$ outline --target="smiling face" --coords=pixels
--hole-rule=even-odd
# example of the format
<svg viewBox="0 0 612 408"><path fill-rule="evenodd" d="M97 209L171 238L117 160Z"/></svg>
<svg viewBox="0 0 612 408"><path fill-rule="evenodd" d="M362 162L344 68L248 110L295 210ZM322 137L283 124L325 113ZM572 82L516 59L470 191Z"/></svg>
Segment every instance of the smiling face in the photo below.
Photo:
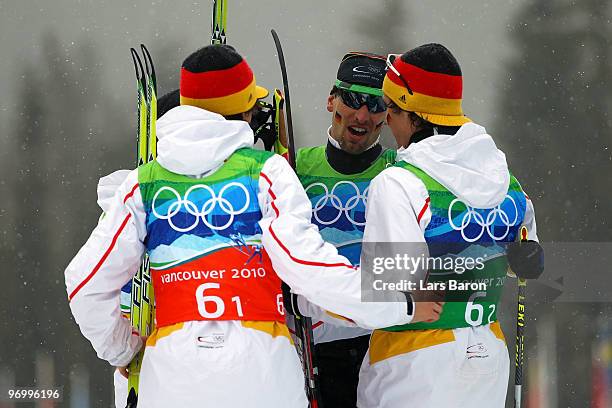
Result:
<svg viewBox="0 0 612 408"><path fill-rule="evenodd" d="M386 112L376 113L370 113L366 104L357 109L353 109L347 106L338 95L329 95L327 102L327 110L332 113L332 124L330 132L331 137L337 141L342 149L348 153L355 154L359 154L366 150L376 142L380 135L381 130L385 120Z"/></svg>

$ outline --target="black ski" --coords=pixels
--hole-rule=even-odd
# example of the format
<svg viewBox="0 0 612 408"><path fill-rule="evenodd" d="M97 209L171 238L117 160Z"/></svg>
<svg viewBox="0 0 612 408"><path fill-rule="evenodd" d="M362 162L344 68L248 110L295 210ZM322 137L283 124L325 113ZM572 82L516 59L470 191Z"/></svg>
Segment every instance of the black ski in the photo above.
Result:
<svg viewBox="0 0 612 408"><path fill-rule="evenodd" d="M156 132L155 132L157 105L156 94L157 96L155 72L151 55L145 46L141 43L141 49L145 63L143 64L138 52L134 48L130 49L135 67L138 92L138 113L137 136L138 143L137 154L137 165L139 166L155 159L156 155ZM133 328L142 335L146 336L150 335L154 328L154 295L148 257L145 253L140 267L132 281L130 313L130 318ZM129 365L128 390L129 390L126 408L133 408L137 407L140 370L144 353L144 348L134 358Z"/></svg>
<svg viewBox="0 0 612 408"><path fill-rule="evenodd" d="M311 318L294 314L295 328L295 332L298 344L296 344L300 357L305 375L306 390L311 408L322 408L318 378L318 367L316 359ZM273 28L271 32L276 48L280 65L284 89L285 109L287 119L288 153L288 160L291 166L296 169L296 159L291 110L289 88L285 60L281 44L278 35Z"/></svg>

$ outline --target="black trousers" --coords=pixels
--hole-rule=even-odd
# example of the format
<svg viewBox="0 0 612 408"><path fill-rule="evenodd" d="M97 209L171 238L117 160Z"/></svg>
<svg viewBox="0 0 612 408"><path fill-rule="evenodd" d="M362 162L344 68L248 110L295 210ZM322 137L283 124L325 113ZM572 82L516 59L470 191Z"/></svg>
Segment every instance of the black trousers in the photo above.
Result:
<svg viewBox="0 0 612 408"><path fill-rule="evenodd" d="M322 404L324 408L356 408L358 378L360 367L368 348L370 335L366 335L350 339L340 340L314 345L319 367L319 381L321 393Z"/></svg>

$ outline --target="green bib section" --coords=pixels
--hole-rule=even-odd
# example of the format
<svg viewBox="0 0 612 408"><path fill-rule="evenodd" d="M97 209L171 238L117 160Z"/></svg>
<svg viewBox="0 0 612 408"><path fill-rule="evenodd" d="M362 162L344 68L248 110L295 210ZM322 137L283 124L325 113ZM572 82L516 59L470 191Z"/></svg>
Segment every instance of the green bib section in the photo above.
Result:
<svg viewBox="0 0 612 408"><path fill-rule="evenodd" d="M155 160L139 168L139 184L146 213L147 239L146 244L150 257L152 267L159 267L189 258L188 254L225 244L239 246L259 238L261 232L258 223L261 218L261 213L257 199L259 175L266 160L274 154L269 152L243 148L233 153L218 170L209 176L196 178L174 173L164 168Z"/></svg>
<svg viewBox="0 0 612 408"><path fill-rule="evenodd" d="M247 148L242 148L237 150L226 160L224 164L211 175L200 178L195 178L171 172L163 167L155 160L139 167L139 181L141 188L157 181L164 183L168 182L193 184L204 183L211 184L224 182L247 175L251 179L258 180L262 168L265 163L274 153L266 151Z"/></svg>
<svg viewBox="0 0 612 408"><path fill-rule="evenodd" d="M526 198L517 180L511 175L508 191L503 201L493 209L479 209L468 206L445 187L422 170L408 163L402 161L395 165L412 173L423 182L428 192L430 200L428 204L432 217L424 232L424 236L430 252L430 258L438 259L429 270L429 277L424 287L445 291L445 305L439 320L433 323L417 323L391 327L384 330L391 331L434 329L448 329L479 326L497 321L497 309L507 272L506 243L516 241L525 216L526 206Z"/></svg>
<svg viewBox="0 0 612 408"><path fill-rule="evenodd" d="M347 257L352 264L356 265L360 263L361 245L365 223L365 213L369 186L372 179L395 161L396 151L386 150L363 172L347 175L338 172L331 167L326 156L326 145L314 147L299 149L297 157L297 174L312 204L312 223L317 225L324 240L335 245L341 255Z"/></svg>

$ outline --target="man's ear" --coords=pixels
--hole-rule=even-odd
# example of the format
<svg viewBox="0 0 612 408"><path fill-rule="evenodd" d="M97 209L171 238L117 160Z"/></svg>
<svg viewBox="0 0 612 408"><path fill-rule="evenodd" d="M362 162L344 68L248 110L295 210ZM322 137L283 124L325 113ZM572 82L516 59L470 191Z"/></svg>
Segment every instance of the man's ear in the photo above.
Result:
<svg viewBox="0 0 612 408"><path fill-rule="evenodd" d="M336 97L335 95L329 95L327 101L327 108L328 112L333 112L334 110L334 105L333 103Z"/></svg>

